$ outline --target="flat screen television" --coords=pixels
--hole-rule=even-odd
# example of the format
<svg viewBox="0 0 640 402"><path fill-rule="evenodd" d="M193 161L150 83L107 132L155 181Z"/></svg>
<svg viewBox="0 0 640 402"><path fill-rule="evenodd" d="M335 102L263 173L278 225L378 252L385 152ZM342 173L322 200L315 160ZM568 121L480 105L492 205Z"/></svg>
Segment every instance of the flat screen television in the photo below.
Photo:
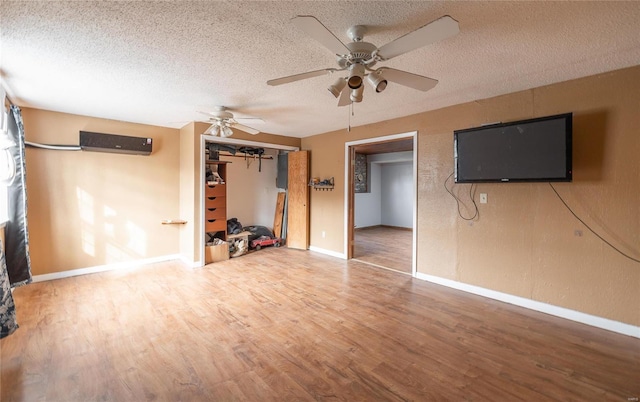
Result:
<svg viewBox="0 0 640 402"><path fill-rule="evenodd" d="M454 131L454 151L455 183L496 182L535 182L572 181L572 113L563 114L506 123L501 123L461 130Z"/></svg>

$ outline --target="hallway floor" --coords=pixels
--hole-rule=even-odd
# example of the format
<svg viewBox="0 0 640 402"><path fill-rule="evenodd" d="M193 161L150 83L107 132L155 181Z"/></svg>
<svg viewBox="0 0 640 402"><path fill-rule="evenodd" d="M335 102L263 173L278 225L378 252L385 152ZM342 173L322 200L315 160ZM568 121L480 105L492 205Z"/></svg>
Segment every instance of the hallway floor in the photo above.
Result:
<svg viewBox="0 0 640 402"><path fill-rule="evenodd" d="M412 266L412 230L403 228L399 228L384 226L373 226L355 230L355 241L354 258L360 261L400 272L411 274Z"/></svg>

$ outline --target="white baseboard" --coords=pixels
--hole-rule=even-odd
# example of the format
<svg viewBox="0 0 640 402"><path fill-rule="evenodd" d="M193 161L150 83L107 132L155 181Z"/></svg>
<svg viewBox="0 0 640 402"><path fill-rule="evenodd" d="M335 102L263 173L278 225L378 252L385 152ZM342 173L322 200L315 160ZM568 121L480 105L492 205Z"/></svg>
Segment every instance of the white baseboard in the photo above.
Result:
<svg viewBox="0 0 640 402"><path fill-rule="evenodd" d="M335 257L342 259L346 259L346 255L342 253L337 252L316 247L314 246L310 246L308 250L316 252L323 254Z"/></svg>
<svg viewBox="0 0 640 402"><path fill-rule="evenodd" d="M96 273L117 270L122 270L134 268L149 264L160 262L175 260L180 260L184 262L188 265L191 265L191 263L186 262L179 254L163 256L117 263L77 269L33 276L33 282L40 282L76 276Z"/></svg>
<svg viewBox="0 0 640 402"><path fill-rule="evenodd" d="M205 265L206 264L202 264L201 261L193 261L181 255L180 255L178 259L179 259L186 265L192 268L199 268Z"/></svg>
<svg viewBox="0 0 640 402"><path fill-rule="evenodd" d="M533 300L500 292L439 277L420 273L416 273L416 278L455 289L482 296L526 308L559 317L618 333L638 338L640 338L640 327L604 318Z"/></svg>

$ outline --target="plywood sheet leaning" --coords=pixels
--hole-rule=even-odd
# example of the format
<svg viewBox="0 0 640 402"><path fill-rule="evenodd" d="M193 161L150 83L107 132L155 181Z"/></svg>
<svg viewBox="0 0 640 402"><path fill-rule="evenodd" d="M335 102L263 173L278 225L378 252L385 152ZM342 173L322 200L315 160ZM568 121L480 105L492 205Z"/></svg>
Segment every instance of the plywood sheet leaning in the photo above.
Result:
<svg viewBox="0 0 640 402"><path fill-rule="evenodd" d="M282 228L285 200L286 192L279 192L277 195L275 214L273 228L274 235L277 237L281 237L282 233Z"/></svg>

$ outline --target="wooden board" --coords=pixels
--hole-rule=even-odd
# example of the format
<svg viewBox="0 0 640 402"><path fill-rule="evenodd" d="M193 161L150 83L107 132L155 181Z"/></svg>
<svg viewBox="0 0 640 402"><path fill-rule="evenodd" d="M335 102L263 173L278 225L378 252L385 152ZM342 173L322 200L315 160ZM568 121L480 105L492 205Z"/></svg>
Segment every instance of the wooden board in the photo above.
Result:
<svg viewBox="0 0 640 402"><path fill-rule="evenodd" d="M309 246L309 151L297 151L288 154L288 190L287 233L287 247L306 250Z"/></svg>
<svg viewBox="0 0 640 402"><path fill-rule="evenodd" d="M280 192L277 194L277 198L275 214L273 228L274 235L279 238L282 233L282 227L284 211L285 200L286 194L285 192Z"/></svg>

